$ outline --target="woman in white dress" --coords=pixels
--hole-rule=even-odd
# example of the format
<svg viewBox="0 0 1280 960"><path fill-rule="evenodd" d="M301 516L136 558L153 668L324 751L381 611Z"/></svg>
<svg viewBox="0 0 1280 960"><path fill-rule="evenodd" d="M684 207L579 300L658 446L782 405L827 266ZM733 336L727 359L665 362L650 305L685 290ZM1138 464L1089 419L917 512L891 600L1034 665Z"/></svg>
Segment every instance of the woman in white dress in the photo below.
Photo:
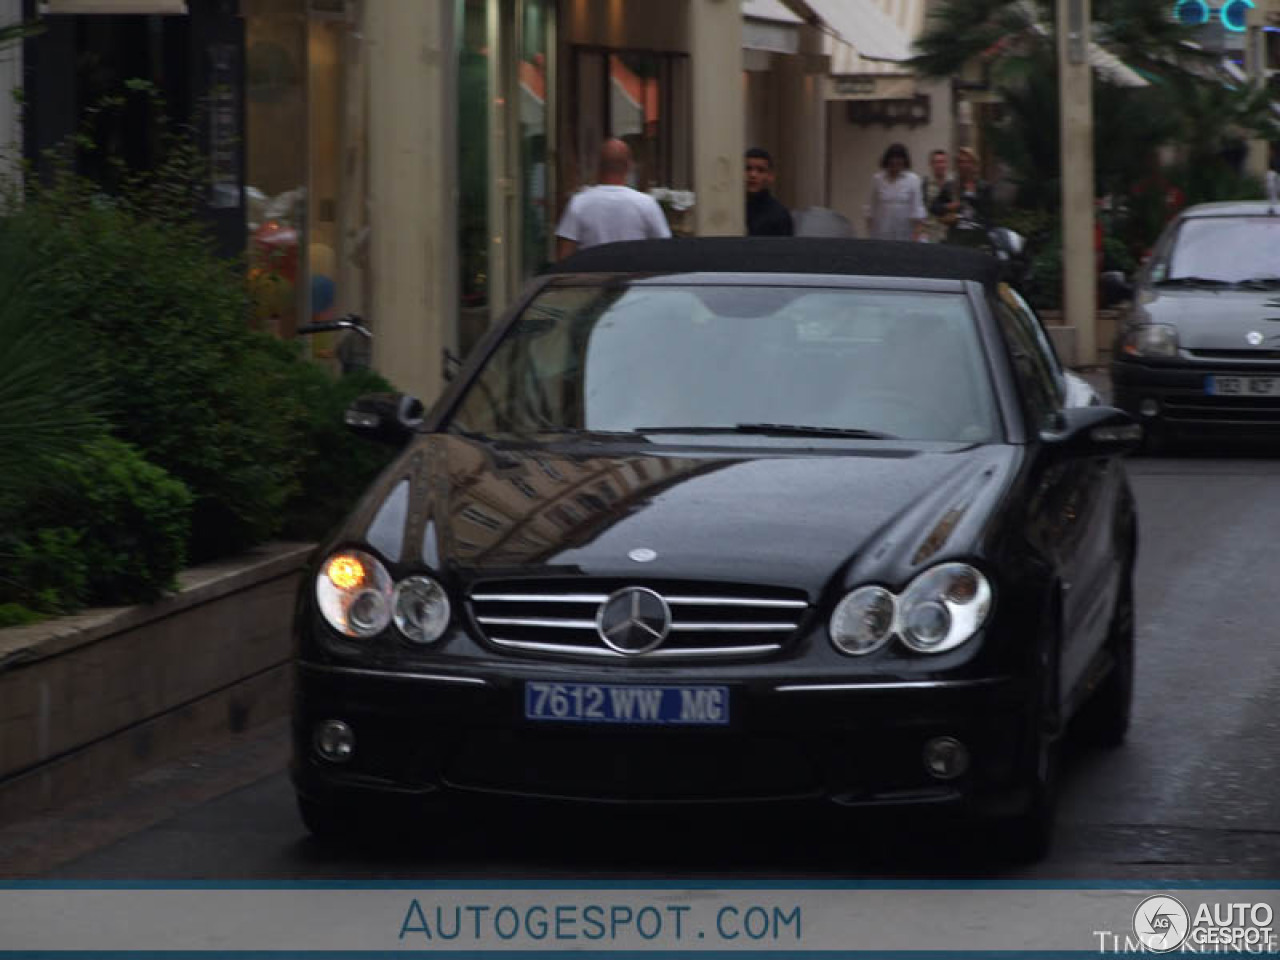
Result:
<svg viewBox="0 0 1280 960"><path fill-rule="evenodd" d="M924 207L921 180L910 168L909 153L904 145L896 143L889 146L881 160L881 170L874 175L867 213L868 235L877 239L907 241L920 239L927 212Z"/></svg>

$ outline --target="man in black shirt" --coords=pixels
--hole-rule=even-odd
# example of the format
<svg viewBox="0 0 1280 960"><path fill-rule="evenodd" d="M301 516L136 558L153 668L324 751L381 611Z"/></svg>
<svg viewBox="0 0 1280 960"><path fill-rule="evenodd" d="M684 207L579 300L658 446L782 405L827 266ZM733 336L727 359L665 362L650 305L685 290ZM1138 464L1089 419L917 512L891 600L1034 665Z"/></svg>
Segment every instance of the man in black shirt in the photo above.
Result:
<svg viewBox="0 0 1280 960"><path fill-rule="evenodd" d="M751 236L790 236L794 234L792 219L788 209L772 195L770 188L775 180L771 155L761 148L752 148L745 155L746 213L747 233Z"/></svg>
<svg viewBox="0 0 1280 960"><path fill-rule="evenodd" d="M993 225L994 204L991 185L978 177L978 161L975 151L962 146L955 151L955 177L942 188L930 205L929 212L947 227L946 242L970 246L982 246L988 242L988 232Z"/></svg>

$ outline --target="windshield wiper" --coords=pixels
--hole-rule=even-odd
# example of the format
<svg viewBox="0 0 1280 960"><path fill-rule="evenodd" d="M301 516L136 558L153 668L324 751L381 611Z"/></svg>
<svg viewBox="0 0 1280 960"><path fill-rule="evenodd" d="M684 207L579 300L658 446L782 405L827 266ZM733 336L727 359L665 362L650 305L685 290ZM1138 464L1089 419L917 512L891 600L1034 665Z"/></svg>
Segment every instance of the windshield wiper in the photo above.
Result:
<svg viewBox="0 0 1280 960"><path fill-rule="evenodd" d="M691 426L647 427L637 428L637 433L648 434L685 434L696 435L733 434L779 436L808 436L838 438L879 439L896 439L894 435L881 432L854 428L841 428L772 423L740 423L730 426L709 426L695 427Z"/></svg>
<svg viewBox="0 0 1280 960"><path fill-rule="evenodd" d="M535 438L558 437L567 437L587 439L598 438L613 438L644 439L638 431L628 431L597 430L585 428L542 426L530 431L502 431L492 434L473 431L451 425L447 431L472 439L485 442L496 440L512 440L527 441Z"/></svg>
<svg viewBox="0 0 1280 960"><path fill-rule="evenodd" d="M1167 278L1157 282L1155 286L1206 286L1210 287L1225 286L1230 286L1232 282L1218 279L1193 276L1182 276Z"/></svg>

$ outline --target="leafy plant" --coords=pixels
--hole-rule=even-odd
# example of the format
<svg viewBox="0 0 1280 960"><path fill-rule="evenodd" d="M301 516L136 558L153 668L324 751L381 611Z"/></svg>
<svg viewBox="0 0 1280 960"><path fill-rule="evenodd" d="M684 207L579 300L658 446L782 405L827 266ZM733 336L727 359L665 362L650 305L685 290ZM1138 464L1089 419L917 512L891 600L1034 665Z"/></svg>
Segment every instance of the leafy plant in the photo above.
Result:
<svg viewBox="0 0 1280 960"><path fill-rule="evenodd" d="M173 588L176 575L185 562L192 496L185 486L145 460L133 448L104 434L86 445L77 457L59 460L40 494L28 503L20 526L8 536L7 550L13 574L0 596L46 612L68 612L87 603L116 604L151 601Z"/></svg>
<svg viewBox="0 0 1280 960"><path fill-rule="evenodd" d="M308 423L303 448L306 452L300 471L298 492L286 509L285 534L298 539L319 539L344 517L377 474L395 458L397 452L386 445L354 435L343 424L343 414L353 400L365 393L389 392L393 389L381 376L369 371L354 372L335 379L314 365L301 364L294 387L308 412Z"/></svg>
<svg viewBox="0 0 1280 960"><path fill-rule="evenodd" d="M127 205L104 203L83 183L66 180L31 197L10 223L46 267L32 272L24 282L29 296L42 305L41 323L75 332L78 363L101 374L104 388L102 402L116 434L187 485L195 495L191 556L198 561L237 550L271 536L278 527L282 507L294 492L301 451L297 447L306 413L297 399L275 389L287 377L266 336L247 329L245 286L234 266L216 259L198 225L144 219Z"/></svg>
<svg viewBox="0 0 1280 960"><path fill-rule="evenodd" d="M74 453L103 428L96 404L101 384L76 348L73 328L64 323L50 322L48 306L28 281L46 265L37 250L32 248L22 228L0 219L0 342L4 343L4 363L0 365L0 527L8 524L28 493L42 484L51 460Z"/></svg>

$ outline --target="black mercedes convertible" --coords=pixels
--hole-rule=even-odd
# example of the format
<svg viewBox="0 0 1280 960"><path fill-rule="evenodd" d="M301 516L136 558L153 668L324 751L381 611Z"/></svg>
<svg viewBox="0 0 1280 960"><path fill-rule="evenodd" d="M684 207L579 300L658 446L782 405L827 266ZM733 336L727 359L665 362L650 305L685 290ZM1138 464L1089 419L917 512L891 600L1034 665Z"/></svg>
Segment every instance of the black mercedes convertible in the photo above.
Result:
<svg viewBox="0 0 1280 960"><path fill-rule="evenodd" d="M317 553L299 596L293 775L305 824L320 836L353 832L408 799L423 805L478 794L571 801L647 804L814 802L842 807L940 805L987 822L1013 852L1041 856L1052 834L1057 750L1069 726L1104 744L1120 743L1128 726L1133 678L1133 575L1138 529L1122 456L1140 441L1140 428L1060 365L1036 317L987 255L942 246L849 240L715 238L615 244L584 250L536 281L478 348L431 411L401 394L364 397L346 413L353 429L403 445L403 452Z"/></svg>

